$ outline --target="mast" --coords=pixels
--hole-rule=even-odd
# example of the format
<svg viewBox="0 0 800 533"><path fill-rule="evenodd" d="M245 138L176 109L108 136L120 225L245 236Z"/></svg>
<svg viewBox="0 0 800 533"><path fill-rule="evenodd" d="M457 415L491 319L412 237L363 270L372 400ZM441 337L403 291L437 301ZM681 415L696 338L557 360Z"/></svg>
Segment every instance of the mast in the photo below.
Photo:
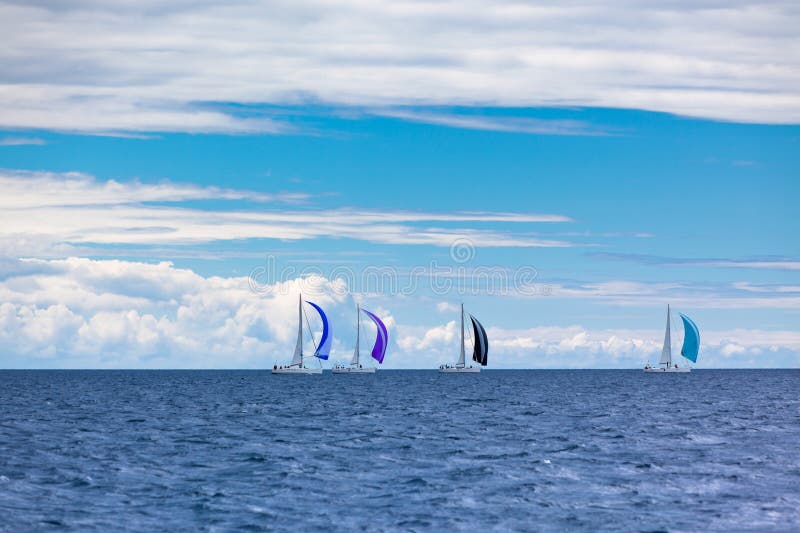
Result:
<svg viewBox="0 0 800 533"><path fill-rule="evenodd" d="M360 351L359 347L360 343L360 305L357 305L357 335L354 354L351 361L351 365L359 365Z"/></svg>
<svg viewBox="0 0 800 533"><path fill-rule="evenodd" d="M294 354L291 365L293 366L298 365L296 366L302 367L303 357L302 349L303 345L302 328L302 318L303 320L302 311L302 296L300 293L298 304L298 333L296 346Z"/></svg>
<svg viewBox="0 0 800 533"><path fill-rule="evenodd" d="M463 302L461 305L461 339L460 354L457 366L461 367L465 367L465 350L464 313Z"/></svg>
<svg viewBox="0 0 800 533"><path fill-rule="evenodd" d="M667 312L666 325L664 345L663 345L661 357L658 364L666 364L668 368L671 366L671 342L670 319L670 308L668 303Z"/></svg>

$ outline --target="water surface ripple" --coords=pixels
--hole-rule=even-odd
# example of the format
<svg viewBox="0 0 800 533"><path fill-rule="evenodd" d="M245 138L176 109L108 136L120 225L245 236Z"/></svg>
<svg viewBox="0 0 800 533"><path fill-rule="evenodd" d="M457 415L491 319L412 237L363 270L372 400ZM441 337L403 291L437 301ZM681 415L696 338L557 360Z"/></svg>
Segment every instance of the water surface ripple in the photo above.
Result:
<svg viewBox="0 0 800 533"><path fill-rule="evenodd" d="M800 371L705 371L684 375L645 375L640 371L489 371L476 375L441 375L433 371L382 371L375 375L271 376L268 371L0 371L0 531L19 531L55 528L80 531L137 530L499 530L800 530Z"/></svg>

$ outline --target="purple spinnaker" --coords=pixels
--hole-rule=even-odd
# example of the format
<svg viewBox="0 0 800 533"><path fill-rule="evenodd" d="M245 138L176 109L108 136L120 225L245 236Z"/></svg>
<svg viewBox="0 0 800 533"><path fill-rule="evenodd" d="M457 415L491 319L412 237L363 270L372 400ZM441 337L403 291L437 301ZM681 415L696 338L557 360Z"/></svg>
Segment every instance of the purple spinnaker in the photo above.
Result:
<svg viewBox="0 0 800 533"><path fill-rule="evenodd" d="M376 325L377 329L377 334L375 343L371 354L373 358L382 364L388 343L388 333L386 327L378 317L369 311L362 309L365 314L371 318Z"/></svg>

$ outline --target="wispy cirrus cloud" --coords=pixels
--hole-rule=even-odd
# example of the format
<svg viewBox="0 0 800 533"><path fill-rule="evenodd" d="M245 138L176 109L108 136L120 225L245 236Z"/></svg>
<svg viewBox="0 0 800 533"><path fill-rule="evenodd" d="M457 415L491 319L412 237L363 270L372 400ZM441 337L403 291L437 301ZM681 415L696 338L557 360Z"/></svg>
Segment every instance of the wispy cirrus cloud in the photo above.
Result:
<svg viewBox="0 0 800 533"><path fill-rule="evenodd" d="M800 270L800 259L789 257L762 257L740 258L675 258L652 255L621 253L600 252L588 254L593 257L605 259L634 262L642 264L669 266L695 266L721 268L754 269L762 269L795 271Z"/></svg>
<svg viewBox="0 0 800 533"><path fill-rule="evenodd" d="M800 285L772 284L754 284L750 282L735 282L731 285L740 290L758 293L784 294L791 293L800 293Z"/></svg>
<svg viewBox="0 0 800 533"><path fill-rule="evenodd" d="M536 279L536 290L526 287L518 291L511 291L514 296L525 298L538 298L594 301L609 305L644 308L655 305L670 304L684 308L703 309L800 309L800 286L781 284L762 284L744 281L732 282L648 282L618 279L597 281L559 280Z"/></svg>
<svg viewBox="0 0 800 533"><path fill-rule="evenodd" d="M530 230L472 228L471 223L546 224L572 222L569 217L557 214L485 212L430 212L402 210L291 208L287 205L309 199L305 194L289 193L271 194L167 182L148 184L137 182L99 181L85 174L7 171L0 173L0 187L4 192L0 200L0 246L10 255L53 256L78 253L75 248L82 245L131 245L148 246L181 245L249 239L299 240L321 238L344 238L384 244L426 245L448 247L457 239L464 239L473 247L570 247L578 243L544 237ZM193 207L186 202L199 199L231 201L232 205L219 205L212 209ZM261 203L259 209L246 209L241 206L241 200ZM462 223L463 227L442 227L444 223Z"/></svg>
<svg viewBox="0 0 800 533"><path fill-rule="evenodd" d="M13 209L21 209L51 207L106 206L144 203L149 202L182 202L192 200L214 199L221 200L246 200L263 203L271 202L284 203L296 203L308 199L310 195L303 193L285 193L267 194L252 191L228 189L211 186L201 186L163 181L159 183L144 184L138 181L121 182L113 180L100 181L89 175L76 172L62 173L0 170L0 190L4 191L0 199L0 208Z"/></svg>
<svg viewBox="0 0 800 533"><path fill-rule="evenodd" d="M299 2L235 0L221 5L205 2L72 2L6 2L0 5L0 31L5 37L0 57L0 127L99 132L145 132L168 131L246 133L295 131L289 122L208 106L209 102L245 104L291 104L312 101L341 106L595 106L652 110L730 121L794 124L800 122L800 56L798 52L798 14L794 2L743 0L724 4L711 0L690 3L633 1L601 5L590 0L557 4L478 0L467 2ZM461 118L429 116L425 119L459 127L477 127L508 131L581 131L577 124L505 124Z"/></svg>
<svg viewBox="0 0 800 533"><path fill-rule="evenodd" d="M18 137L10 136L0 138L0 146L10 146L43 145L47 144L45 140L40 138L32 137Z"/></svg>
<svg viewBox="0 0 800 533"><path fill-rule="evenodd" d="M775 259L768 259L732 260L726 259L712 260L705 262L694 263L699 266L704 266L724 268L739 268L762 269L788 270L795 271L800 270L800 261L791 259L773 258Z"/></svg>
<svg viewBox="0 0 800 533"><path fill-rule="evenodd" d="M373 112L379 116L390 117L408 121L445 126L455 128L503 132L549 135L584 136L605 136L619 134L601 126L583 121L500 116L486 116L472 114L435 112L404 109L388 109Z"/></svg>

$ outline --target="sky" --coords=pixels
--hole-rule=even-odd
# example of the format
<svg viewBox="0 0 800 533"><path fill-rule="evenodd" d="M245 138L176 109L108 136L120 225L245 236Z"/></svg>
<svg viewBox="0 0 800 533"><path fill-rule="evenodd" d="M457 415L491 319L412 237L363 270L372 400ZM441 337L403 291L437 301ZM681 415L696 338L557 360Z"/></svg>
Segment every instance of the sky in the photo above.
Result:
<svg viewBox="0 0 800 533"><path fill-rule="evenodd" d="M433 368L458 357L460 303L486 326L491 368L636 368L659 357L668 306L693 318L702 333L697 368L798 367L800 363L800 84L800 10L794 2L684 1L546 4L506 2L280 2L124 1L114 4L83 0L72 2L0 2L0 279L0 368L267 368L290 359L294 346L298 293L323 306L332 320L332 363L349 361L355 341L356 303L384 318L390 332L386 368ZM366 354L374 325L362 322L362 350ZM673 315L673 346L679 347L683 328ZM319 339L319 322L308 307L310 325Z"/></svg>

